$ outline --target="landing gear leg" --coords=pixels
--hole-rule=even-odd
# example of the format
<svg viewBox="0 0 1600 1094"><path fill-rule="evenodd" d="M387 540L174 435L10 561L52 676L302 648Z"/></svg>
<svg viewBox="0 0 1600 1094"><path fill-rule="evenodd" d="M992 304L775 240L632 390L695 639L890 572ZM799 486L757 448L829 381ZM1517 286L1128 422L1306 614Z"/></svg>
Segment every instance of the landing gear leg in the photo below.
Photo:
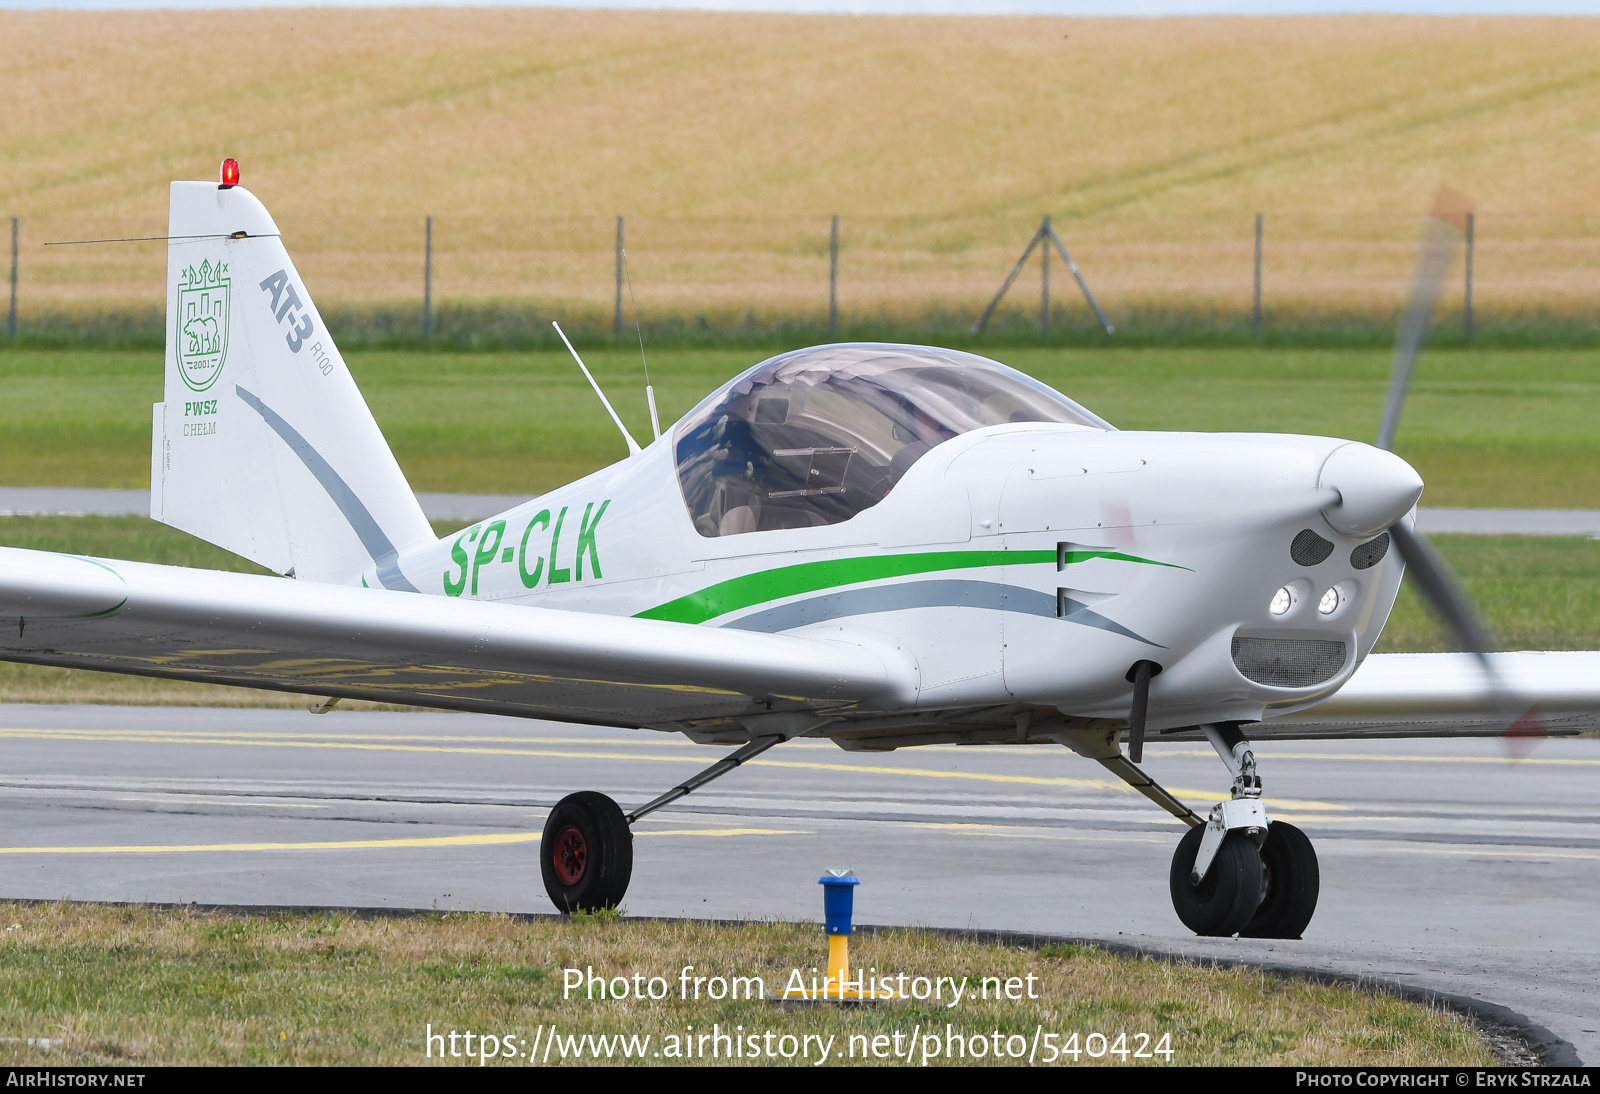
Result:
<svg viewBox="0 0 1600 1094"><path fill-rule="evenodd" d="M619 906L630 882L633 859L631 824L739 766L794 734L779 734L757 737L680 785L626 815L612 798L594 791L577 792L559 801L547 819L539 849L541 872L547 893L559 912L593 912Z"/></svg>

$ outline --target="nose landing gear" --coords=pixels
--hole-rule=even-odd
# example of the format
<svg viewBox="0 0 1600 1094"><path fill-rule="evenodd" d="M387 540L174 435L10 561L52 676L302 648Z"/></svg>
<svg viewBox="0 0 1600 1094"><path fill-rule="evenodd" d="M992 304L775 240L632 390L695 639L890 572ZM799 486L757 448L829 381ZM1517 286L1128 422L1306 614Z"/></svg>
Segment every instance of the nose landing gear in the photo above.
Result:
<svg viewBox="0 0 1600 1094"><path fill-rule="evenodd" d="M1260 802L1261 784L1249 743L1235 726L1207 726L1201 727L1234 776L1231 801L1216 805L1204 826L1192 828L1176 848L1169 881L1175 910L1185 925L1200 935L1299 939L1315 912L1320 881L1317 859L1309 839L1297 828L1282 821L1271 822Z"/></svg>

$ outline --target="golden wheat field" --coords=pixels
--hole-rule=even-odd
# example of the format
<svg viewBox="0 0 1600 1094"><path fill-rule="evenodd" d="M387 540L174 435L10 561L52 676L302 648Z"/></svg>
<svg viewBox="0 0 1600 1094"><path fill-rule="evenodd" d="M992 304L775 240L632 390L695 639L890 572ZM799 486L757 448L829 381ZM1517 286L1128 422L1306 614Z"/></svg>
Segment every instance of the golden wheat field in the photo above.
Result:
<svg viewBox="0 0 1600 1094"><path fill-rule="evenodd" d="M601 315L611 308L616 215L626 214L628 254L642 312L811 316L826 309L829 216L841 216L840 309L865 314L980 309L1046 212L1107 306L1245 310L1250 304L1254 213L1265 214L1264 300L1275 311L1394 308L1403 295L1421 216L1442 183L1475 198L1477 302L1487 311L1588 310L1600 265L1600 19L1351 17L1111 19L832 16L541 10L302 9L213 12L0 12L0 215L21 217L22 312L160 305L164 254L159 242L46 248L46 240L161 234L169 179L210 177L225 154L243 161L245 183L270 205L310 286L324 304L396 304L421 297L424 217L435 216L435 299L512 302ZM1037 272L1020 282L1018 304L1037 299ZM1071 287L1057 261L1056 291Z"/></svg>

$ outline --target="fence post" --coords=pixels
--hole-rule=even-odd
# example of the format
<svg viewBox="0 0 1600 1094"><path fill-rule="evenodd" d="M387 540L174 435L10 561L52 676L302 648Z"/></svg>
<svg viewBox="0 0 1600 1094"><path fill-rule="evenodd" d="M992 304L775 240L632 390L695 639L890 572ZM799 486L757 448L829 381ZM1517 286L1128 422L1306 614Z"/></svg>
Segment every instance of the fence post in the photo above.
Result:
<svg viewBox="0 0 1600 1094"><path fill-rule="evenodd" d="M833 215L832 220L830 247L829 306L828 337L830 341L836 338L837 331L837 283L839 240L839 215Z"/></svg>
<svg viewBox="0 0 1600 1094"><path fill-rule="evenodd" d="M1255 216L1254 262L1252 321L1252 340L1259 342L1261 332L1262 310L1262 261L1264 214L1259 212Z"/></svg>
<svg viewBox="0 0 1600 1094"><path fill-rule="evenodd" d="M426 219L425 242L424 296L423 319L423 332L425 341L431 340L431 275L432 253L433 217L429 215Z"/></svg>
<svg viewBox="0 0 1600 1094"><path fill-rule="evenodd" d="M8 338L15 341L17 328L18 245L19 229L19 218L13 216L11 223L11 244L10 287L8 321Z"/></svg>
<svg viewBox="0 0 1600 1094"><path fill-rule="evenodd" d="M1463 329L1464 338L1470 340L1473 336L1473 291L1475 216L1471 211L1466 213L1465 230L1465 271Z"/></svg>
<svg viewBox="0 0 1600 1094"><path fill-rule="evenodd" d="M623 310L622 306L624 271L623 267L624 255L624 218L618 214L616 222L615 265L615 301L613 331L614 337L620 337L622 330Z"/></svg>
<svg viewBox="0 0 1600 1094"><path fill-rule="evenodd" d="M1041 339L1047 339L1049 334L1049 314L1050 306L1049 283L1049 248L1047 244L1041 248L1042 261L1041 272L1041 317L1040 321ZM1051 233L1051 216L1045 214L1040 231L1040 239L1048 240Z"/></svg>

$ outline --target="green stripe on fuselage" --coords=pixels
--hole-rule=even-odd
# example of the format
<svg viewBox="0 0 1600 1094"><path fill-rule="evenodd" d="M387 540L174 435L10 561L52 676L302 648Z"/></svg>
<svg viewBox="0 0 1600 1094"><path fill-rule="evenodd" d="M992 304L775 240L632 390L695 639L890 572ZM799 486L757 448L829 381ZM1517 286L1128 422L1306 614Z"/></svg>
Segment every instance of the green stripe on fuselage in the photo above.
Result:
<svg viewBox="0 0 1600 1094"><path fill-rule="evenodd" d="M804 563L771 569L727 580L637 614L641 618L698 624L734 611L792 596L859 583L937 571L1058 562L1058 553L1052 550L986 551L969 550L868 556ZM1170 564L1113 551L1069 551L1059 560L1067 565L1098 558L1183 569Z"/></svg>

